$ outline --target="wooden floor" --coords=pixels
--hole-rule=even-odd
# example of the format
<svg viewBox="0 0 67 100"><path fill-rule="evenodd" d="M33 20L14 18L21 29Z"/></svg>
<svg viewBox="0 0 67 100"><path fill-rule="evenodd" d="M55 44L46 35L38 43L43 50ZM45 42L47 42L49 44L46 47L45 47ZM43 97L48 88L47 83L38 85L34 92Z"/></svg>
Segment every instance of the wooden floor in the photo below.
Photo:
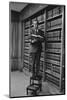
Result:
<svg viewBox="0 0 67 100"><path fill-rule="evenodd" d="M30 81L29 83L31 74L28 72L24 72L14 71L16 72L11 72L11 97L25 96L27 96L26 93L26 87L29 85ZM42 82L42 91L37 95L46 95L44 96L48 95L52 95L61 94L57 88L50 83L46 81L47 82Z"/></svg>

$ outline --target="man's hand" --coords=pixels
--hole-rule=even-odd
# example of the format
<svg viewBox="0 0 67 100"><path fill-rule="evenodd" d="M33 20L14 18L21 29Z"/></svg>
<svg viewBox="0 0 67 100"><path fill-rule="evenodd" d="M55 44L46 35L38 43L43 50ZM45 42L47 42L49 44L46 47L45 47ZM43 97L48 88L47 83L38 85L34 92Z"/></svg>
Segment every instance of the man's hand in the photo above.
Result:
<svg viewBox="0 0 67 100"><path fill-rule="evenodd" d="M32 40L32 43L35 43L36 41L36 39Z"/></svg>

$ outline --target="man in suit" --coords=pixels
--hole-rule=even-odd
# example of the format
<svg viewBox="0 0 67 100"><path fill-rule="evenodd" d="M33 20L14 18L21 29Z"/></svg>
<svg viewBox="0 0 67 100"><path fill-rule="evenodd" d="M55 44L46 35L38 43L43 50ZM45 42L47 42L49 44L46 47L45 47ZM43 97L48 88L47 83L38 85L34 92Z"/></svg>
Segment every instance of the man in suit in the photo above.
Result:
<svg viewBox="0 0 67 100"><path fill-rule="evenodd" d="M42 49L42 41L43 43L45 39L44 32L42 30L38 29L38 22L36 19L34 22L33 20L34 29L32 29L30 35L31 33L30 40L30 53L32 57L32 65L33 69L32 76L35 77L39 76L40 64L40 60Z"/></svg>

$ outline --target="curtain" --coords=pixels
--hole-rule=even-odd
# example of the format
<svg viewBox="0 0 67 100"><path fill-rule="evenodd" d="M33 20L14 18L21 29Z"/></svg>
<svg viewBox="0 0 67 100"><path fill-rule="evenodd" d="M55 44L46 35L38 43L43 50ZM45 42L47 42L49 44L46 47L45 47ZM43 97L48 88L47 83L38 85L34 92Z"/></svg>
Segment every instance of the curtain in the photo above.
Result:
<svg viewBox="0 0 67 100"><path fill-rule="evenodd" d="M11 70L13 70L13 71L18 69L18 43L19 39L18 41L19 37L19 22L12 22L11 25L12 28L10 29L12 30L11 33L11 62L12 60Z"/></svg>

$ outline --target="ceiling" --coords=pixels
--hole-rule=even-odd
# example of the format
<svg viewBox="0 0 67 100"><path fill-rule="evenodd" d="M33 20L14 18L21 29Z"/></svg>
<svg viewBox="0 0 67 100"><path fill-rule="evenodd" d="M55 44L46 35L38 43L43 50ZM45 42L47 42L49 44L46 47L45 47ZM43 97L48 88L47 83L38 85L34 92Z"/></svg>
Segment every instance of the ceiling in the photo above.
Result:
<svg viewBox="0 0 67 100"><path fill-rule="evenodd" d="M25 8L28 4L26 3L14 2L10 2L10 8L11 10L19 12Z"/></svg>

